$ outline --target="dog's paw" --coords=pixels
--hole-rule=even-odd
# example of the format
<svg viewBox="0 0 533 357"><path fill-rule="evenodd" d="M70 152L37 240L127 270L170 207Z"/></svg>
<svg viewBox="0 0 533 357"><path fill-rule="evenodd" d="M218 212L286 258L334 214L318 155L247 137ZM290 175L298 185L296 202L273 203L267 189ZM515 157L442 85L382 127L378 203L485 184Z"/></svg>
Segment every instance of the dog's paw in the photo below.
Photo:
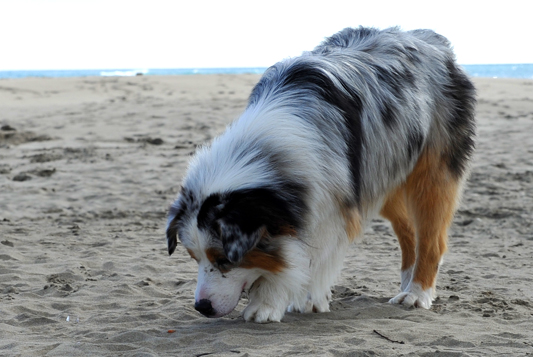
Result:
<svg viewBox="0 0 533 357"><path fill-rule="evenodd" d="M320 302L307 301L305 305L298 305L292 304L287 308L287 312L306 313L319 313L328 312L330 311L329 306L329 301L325 300Z"/></svg>
<svg viewBox="0 0 533 357"><path fill-rule="evenodd" d="M321 298L313 298L309 292L305 299L295 300L287 309L288 312L307 313L317 313L328 312L330 311L329 307L332 295L329 289L328 292L323 294L317 295Z"/></svg>
<svg viewBox="0 0 533 357"><path fill-rule="evenodd" d="M292 313L303 313L310 312L312 309L312 302L309 300L305 301L307 302L302 303L298 303L294 302L287 308L287 312Z"/></svg>
<svg viewBox="0 0 533 357"><path fill-rule="evenodd" d="M252 302L247 306L243 312L243 316L246 322L252 322L261 323L276 322L280 322L284 315L284 307L279 307L273 306L263 303L259 303L255 304Z"/></svg>
<svg viewBox="0 0 533 357"><path fill-rule="evenodd" d="M407 307L418 307L428 309L431 307L433 299L434 293L434 289L430 288L425 290L422 289L419 284L415 283L411 283L405 290L393 298L389 300L389 303L394 304L400 304Z"/></svg>

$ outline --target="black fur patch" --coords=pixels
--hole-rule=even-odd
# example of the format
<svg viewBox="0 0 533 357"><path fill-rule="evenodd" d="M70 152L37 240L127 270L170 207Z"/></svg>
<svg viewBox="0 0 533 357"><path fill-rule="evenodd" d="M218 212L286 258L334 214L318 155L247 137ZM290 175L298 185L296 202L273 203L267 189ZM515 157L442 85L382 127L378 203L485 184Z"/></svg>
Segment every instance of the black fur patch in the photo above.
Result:
<svg viewBox="0 0 533 357"><path fill-rule="evenodd" d="M340 112L344 119L344 124L348 130L339 130L343 135L348 148L347 154L350 166L350 170L352 178L352 187L355 204L359 204L361 195L360 191L361 187L361 176L360 178L363 141L361 120L360 116L362 109L362 102L359 94L353 91L351 86L343 83L343 76L335 72L336 67L332 67L330 74L336 79L337 83L321 69L311 63L300 61L290 66L284 74L283 82L282 86L288 90L294 88L301 93L305 93L305 90L316 97L334 107ZM333 122L314 123L316 125L335 125L334 121ZM342 88L338 87L337 84L341 84Z"/></svg>
<svg viewBox="0 0 533 357"><path fill-rule="evenodd" d="M183 215L185 211L185 207L184 206L183 201L179 201L178 206L172 206L169 212L169 217L174 217L168 226L166 233L167 239L167 246L169 255L172 255L175 250L177 246L177 239L179 222Z"/></svg>
<svg viewBox="0 0 533 357"><path fill-rule="evenodd" d="M278 188L264 188L244 189L222 194L218 193L210 195L204 202L198 215L198 228L209 231L221 240L227 258L233 263L239 262L247 252L254 248L266 232L272 236L280 235L284 227L290 226L299 229L303 223L303 215L306 209L303 198L303 186L288 183Z"/></svg>
<svg viewBox="0 0 533 357"><path fill-rule="evenodd" d="M456 177L461 177L466 169L467 163L472 156L475 146L475 117L475 87L465 74L462 73L456 66L452 60L446 63L450 79L450 84L446 86L444 94L450 98L453 104L451 107L451 116L448 125L448 131L451 135L452 142L445 155L445 159L450 170Z"/></svg>
<svg viewBox="0 0 533 357"><path fill-rule="evenodd" d="M392 72L391 69L379 66L374 66L373 68L379 82L381 89L389 92L391 97L395 99L395 101L388 101L382 104L381 111L383 123L390 129L394 128L398 124L399 120L397 114L400 110L396 107L400 105L406 100L404 92L408 89L415 87L415 81L414 76L410 69L405 66L403 66L401 71Z"/></svg>
<svg viewBox="0 0 533 357"><path fill-rule="evenodd" d="M408 160L412 160L411 159L419 154L424 144L424 135L417 128L413 128L408 134L407 151L407 155Z"/></svg>
<svg viewBox="0 0 533 357"><path fill-rule="evenodd" d="M209 229L218 216L219 211L216 207L222 204L221 194L217 193L211 195L205 199L202 205L198 214L197 221L198 227L205 230Z"/></svg>
<svg viewBox="0 0 533 357"><path fill-rule="evenodd" d="M186 214L194 208L194 200L193 196L191 192L187 190L182 188L180 195L176 202L170 207L168 217L173 217L168 226L166 231L168 252L170 256L176 250L177 244L178 233L183 221L184 221Z"/></svg>

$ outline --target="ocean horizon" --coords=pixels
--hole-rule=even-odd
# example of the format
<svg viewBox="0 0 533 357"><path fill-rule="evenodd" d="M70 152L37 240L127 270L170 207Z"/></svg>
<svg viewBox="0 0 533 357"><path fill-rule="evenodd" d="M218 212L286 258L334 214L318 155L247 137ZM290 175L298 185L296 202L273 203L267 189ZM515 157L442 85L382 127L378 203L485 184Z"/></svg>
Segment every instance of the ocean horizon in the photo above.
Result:
<svg viewBox="0 0 533 357"><path fill-rule="evenodd" d="M237 67L235 68L180 68L158 69L103 69L49 70L0 70L0 79L7 79L33 77L43 77L52 78L63 77L122 76L153 75L170 75L223 74L262 74L268 67ZM484 64L480 65L462 65L466 72L473 77L504 78L514 78L533 79L533 64Z"/></svg>

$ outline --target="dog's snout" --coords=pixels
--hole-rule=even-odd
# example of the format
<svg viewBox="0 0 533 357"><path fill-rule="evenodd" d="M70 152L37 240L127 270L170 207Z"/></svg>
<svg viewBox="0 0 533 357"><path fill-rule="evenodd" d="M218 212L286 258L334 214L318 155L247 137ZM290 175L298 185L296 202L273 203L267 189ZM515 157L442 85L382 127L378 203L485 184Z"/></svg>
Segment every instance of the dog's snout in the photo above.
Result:
<svg viewBox="0 0 533 357"><path fill-rule="evenodd" d="M212 317L216 313L212 306L211 301L207 299L201 299L201 300L195 303L195 309L202 314L207 317Z"/></svg>

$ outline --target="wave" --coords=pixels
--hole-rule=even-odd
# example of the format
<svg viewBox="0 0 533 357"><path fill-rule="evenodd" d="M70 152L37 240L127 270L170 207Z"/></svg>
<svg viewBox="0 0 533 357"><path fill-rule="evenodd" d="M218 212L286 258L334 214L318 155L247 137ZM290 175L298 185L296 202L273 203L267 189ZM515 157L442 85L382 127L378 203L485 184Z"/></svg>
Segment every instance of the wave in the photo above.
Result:
<svg viewBox="0 0 533 357"><path fill-rule="evenodd" d="M149 73L149 69L143 69L141 70L122 70L102 71L100 72L100 76L131 76L144 75Z"/></svg>

